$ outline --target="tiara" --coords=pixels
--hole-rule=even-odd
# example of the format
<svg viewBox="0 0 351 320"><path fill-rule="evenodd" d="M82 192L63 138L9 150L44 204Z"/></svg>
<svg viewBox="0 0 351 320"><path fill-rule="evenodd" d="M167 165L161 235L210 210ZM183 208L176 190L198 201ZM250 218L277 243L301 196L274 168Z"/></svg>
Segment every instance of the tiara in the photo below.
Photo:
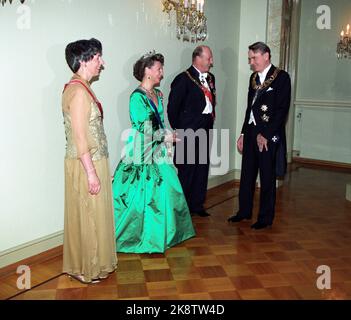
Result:
<svg viewBox="0 0 351 320"><path fill-rule="evenodd" d="M156 55L156 51L155 50L151 50L153 51L150 51L142 56L141 59L146 59L151 57L155 55Z"/></svg>

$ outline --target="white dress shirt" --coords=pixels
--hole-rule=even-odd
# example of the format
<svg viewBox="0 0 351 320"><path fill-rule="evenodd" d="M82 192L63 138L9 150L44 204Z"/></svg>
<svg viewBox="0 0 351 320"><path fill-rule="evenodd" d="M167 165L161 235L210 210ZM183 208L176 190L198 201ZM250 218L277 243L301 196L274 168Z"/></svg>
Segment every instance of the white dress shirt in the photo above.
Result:
<svg viewBox="0 0 351 320"><path fill-rule="evenodd" d="M260 84L262 84L264 82L268 72L270 69L272 65L273 64L269 64L261 73L259 71L258 74L260 80ZM254 117L252 109L251 108L250 116L248 124L254 123L255 127L256 126L256 122ZM254 104L254 101L253 102Z"/></svg>
<svg viewBox="0 0 351 320"><path fill-rule="evenodd" d="M261 85L264 82L268 72L270 69L272 65L273 64L268 64L270 65L266 67L261 73L259 71L258 73L260 80Z"/></svg>
<svg viewBox="0 0 351 320"><path fill-rule="evenodd" d="M198 70L194 65L193 67L198 71L199 75L199 79L203 86L210 90L210 88L206 79L208 75L208 73L203 73ZM206 101L206 105L204 110L203 110L202 114L211 114L213 110L213 107L208 97L206 95L205 97Z"/></svg>

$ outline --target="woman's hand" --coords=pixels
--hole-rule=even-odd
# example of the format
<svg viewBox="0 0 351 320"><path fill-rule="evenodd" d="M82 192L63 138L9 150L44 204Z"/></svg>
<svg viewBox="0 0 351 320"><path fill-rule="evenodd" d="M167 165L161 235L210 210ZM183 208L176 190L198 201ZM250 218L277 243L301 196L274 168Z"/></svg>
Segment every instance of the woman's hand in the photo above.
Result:
<svg viewBox="0 0 351 320"><path fill-rule="evenodd" d="M88 189L90 194L93 195L97 195L99 192L101 188L100 180L99 179L95 171L95 170L91 172L89 172L87 177L88 179Z"/></svg>
<svg viewBox="0 0 351 320"><path fill-rule="evenodd" d="M88 182L88 191L91 195L95 195L99 193L101 186L100 181L97 175L96 170L90 155L89 153L84 153L80 158L82 164L86 173Z"/></svg>
<svg viewBox="0 0 351 320"><path fill-rule="evenodd" d="M165 137L164 142L167 143L175 143L181 141L177 136L178 134L176 132L172 132L168 131L169 132L165 134Z"/></svg>

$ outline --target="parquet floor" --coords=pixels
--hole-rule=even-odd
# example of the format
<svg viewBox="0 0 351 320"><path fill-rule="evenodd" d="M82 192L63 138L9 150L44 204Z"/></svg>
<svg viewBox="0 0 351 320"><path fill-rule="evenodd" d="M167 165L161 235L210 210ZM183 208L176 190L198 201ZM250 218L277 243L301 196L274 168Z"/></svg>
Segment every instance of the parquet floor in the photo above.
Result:
<svg viewBox="0 0 351 320"><path fill-rule="evenodd" d="M301 167L291 171L283 187L278 189L276 217L272 229L253 230L249 227L255 220L241 222L237 224L228 224L226 218L237 210L238 202L237 196L238 190L234 188L234 183L228 183L209 191L206 205L212 216L207 218L192 217L198 236L168 250L165 254L118 254L119 262L118 270L105 281L92 285L84 285L61 274L62 257L58 257L41 264L32 266L32 289L21 293L16 288L17 274L0 279L0 299L32 300L43 299L107 299L184 300L209 299L232 300L249 299L278 300L323 299L351 299L351 202L345 201L345 187L347 182L351 182L351 174L346 172L334 172L321 169ZM316 269L321 265L329 266L331 271L331 290L318 290L316 283L319 276ZM258 193L256 193L255 206L257 213Z"/></svg>

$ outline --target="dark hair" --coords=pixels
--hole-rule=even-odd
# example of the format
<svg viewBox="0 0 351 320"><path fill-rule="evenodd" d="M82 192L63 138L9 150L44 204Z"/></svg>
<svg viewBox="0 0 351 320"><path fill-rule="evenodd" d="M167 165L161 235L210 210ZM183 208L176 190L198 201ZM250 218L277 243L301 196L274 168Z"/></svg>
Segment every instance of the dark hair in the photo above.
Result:
<svg viewBox="0 0 351 320"><path fill-rule="evenodd" d="M257 51L261 52L261 54L267 53L268 51L269 55L269 59L271 59L271 51L270 49L265 43L261 42L257 42L247 47L254 52L258 52Z"/></svg>
<svg viewBox="0 0 351 320"><path fill-rule="evenodd" d="M139 81L140 81L144 78L145 72L145 68L151 68L154 64L157 61L161 63L163 66L164 62L164 56L159 53L151 52L144 55L139 59L136 61L133 67L133 74L135 78Z"/></svg>
<svg viewBox="0 0 351 320"><path fill-rule="evenodd" d="M71 70L75 73L79 70L81 61L88 62L98 53L102 54L102 46L100 41L96 39L92 38L89 40L80 40L73 42L69 43L66 47L65 51L65 55L67 63Z"/></svg>

